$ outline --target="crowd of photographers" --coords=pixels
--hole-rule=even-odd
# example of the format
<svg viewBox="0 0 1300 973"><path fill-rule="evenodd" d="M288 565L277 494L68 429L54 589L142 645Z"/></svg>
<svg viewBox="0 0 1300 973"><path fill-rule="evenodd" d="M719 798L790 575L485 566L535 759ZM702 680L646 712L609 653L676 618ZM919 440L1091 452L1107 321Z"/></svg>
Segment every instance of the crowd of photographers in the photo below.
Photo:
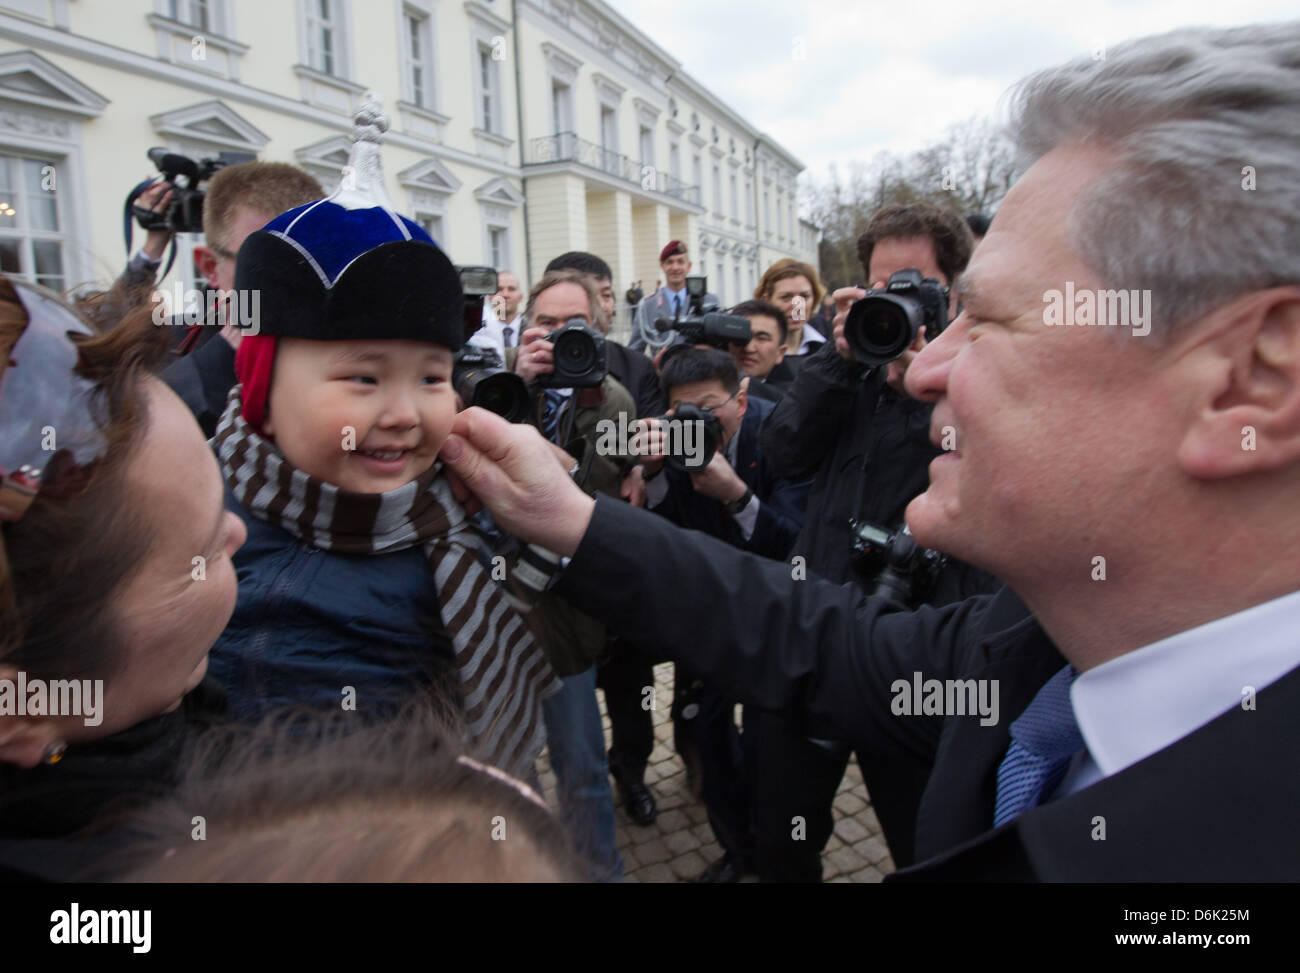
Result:
<svg viewBox="0 0 1300 973"><path fill-rule="evenodd" d="M953 446L908 369L964 313L957 285L990 220L923 203L881 207L858 238L861 283L826 294L815 267L787 257L765 268L751 298L723 309L680 239L662 243L662 286L627 291L632 336L625 346L609 336L616 311L612 269L598 253L561 253L531 282L505 268L454 266L433 239L355 186L328 198L313 178L291 165L230 159L204 169L184 157L155 153L163 178L134 188L127 209L147 236L112 289L74 312L6 279L0 289L0 329L14 374L0 419L22 453L4 442L0 595L13 623L0 647L0 684L26 680L26 673L117 672L129 713L83 739L38 714L0 724L0 868L13 877L64 878L129 872L148 877L583 878L616 882L624 871L615 836L619 808L640 828L654 823L658 803L645 774L654 744L655 665L674 660L673 740L722 852L697 881L820 881L835 795L854 751L896 865L913 866L933 766L904 748L860 747L805 707L761 705L767 662L742 677L719 663L723 619L786 609L769 603L777 581L833 581L846 605L918 619L962 619L964 608L928 615L923 606L987 605L1002 583L986 571L917 542L903 513L926 490L932 463ZM609 504L629 505L727 546L679 542L699 554L691 568L722 590L682 594L671 575L625 590L612 560L609 587L579 598L593 554L566 587L567 552L526 542L551 516L556 491L524 492L522 512L477 502L436 460L458 414L474 407L537 430L538 456L597 502L595 515L620 544L633 561L638 535L664 559L665 538L641 519L611 520ZM203 229L194 264L214 295L201 323L162 328L154 287L173 234ZM147 591L127 569L90 583L114 546L151 565L129 519L110 520L128 497L142 536L165 537L172 559L194 548L219 582L192 594L163 573ZM335 712L328 726L262 723L239 740L206 734L199 778L181 772L176 727L228 725L226 714L258 719L283 706ZM241 841L165 866L157 855L184 825L186 801L203 801L248 828ZM90 389L103 399L108 418L62 417L88 444L60 467L26 444L51 405ZM381 381L422 390L393 400L339 459L333 424ZM485 844L479 816L508 805L526 837L506 853ZM71 650L66 626L106 618L128 606L102 647ZM377 833L402 836L365 853L340 850L335 839L369 814ZM557 780L558 815L550 818L536 796L535 757L543 739ZM657 641L641 601L660 606L700 649ZM91 838L108 812L160 801L102 846ZM195 418L220 468L152 384L155 372ZM184 465L205 485L183 502L169 494L164 470ZM278 840L309 800L326 809L309 836ZM62 363L51 393L19 367L42 356ZM402 810L411 799L439 809L439 830L424 833ZM380 701L355 728L337 712L341 695ZM130 308L153 317L154 351L132 336ZM416 697L449 710L446 721L403 709ZM350 783L323 783L330 767L363 764ZM253 329L238 302L254 292L264 301ZM937 631L899 637L925 650L948 637ZM99 491L61 491L78 467ZM764 560L763 570L731 557L730 547ZM97 538L73 558L81 533ZM611 723L603 730L597 688Z"/></svg>

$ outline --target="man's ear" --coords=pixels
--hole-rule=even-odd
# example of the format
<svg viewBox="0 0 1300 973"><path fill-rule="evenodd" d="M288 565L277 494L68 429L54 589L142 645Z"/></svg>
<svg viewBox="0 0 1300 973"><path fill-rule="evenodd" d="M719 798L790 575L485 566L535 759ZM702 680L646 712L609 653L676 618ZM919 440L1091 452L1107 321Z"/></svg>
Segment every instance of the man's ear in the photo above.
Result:
<svg viewBox="0 0 1300 973"><path fill-rule="evenodd" d="M745 376L742 380L738 389L736 400L737 404L738 418L743 419L747 406L747 394L750 380L750 376Z"/></svg>
<svg viewBox="0 0 1300 973"><path fill-rule="evenodd" d="M778 364L782 362L786 353L786 343L784 340L779 347L779 353L775 363L773 364ZM788 331L787 333L787 337L786 341L788 341ZM833 335L831 339L833 341Z"/></svg>
<svg viewBox="0 0 1300 973"><path fill-rule="evenodd" d="M1174 367L1187 369L1191 381L1199 382L1203 389L1192 398L1191 420L1178 451L1179 462L1190 475L1207 480L1272 471L1300 464L1300 288L1290 287L1254 292L1217 310L1197 330L1211 329L1211 336L1192 347Z"/></svg>
<svg viewBox="0 0 1300 973"><path fill-rule="evenodd" d="M194 264L210 286L214 288L218 287L217 266L219 258L213 250L205 245L196 245L193 249Z"/></svg>
<svg viewBox="0 0 1300 973"><path fill-rule="evenodd" d="M0 719L0 762L24 768L34 767L41 762L50 744L59 738L57 725L51 718L42 716L28 716L2 715ZM16 690L18 670L11 666L0 666L0 682L6 682Z"/></svg>

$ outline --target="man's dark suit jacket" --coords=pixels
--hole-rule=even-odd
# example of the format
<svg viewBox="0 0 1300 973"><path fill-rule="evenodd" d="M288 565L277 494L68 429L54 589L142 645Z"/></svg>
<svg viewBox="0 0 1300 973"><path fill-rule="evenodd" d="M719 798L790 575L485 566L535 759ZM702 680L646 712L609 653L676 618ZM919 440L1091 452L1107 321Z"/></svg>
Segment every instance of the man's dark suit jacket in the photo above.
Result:
<svg viewBox="0 0 1300 973"><path fill-rule="evenodd" d="M607 339L606 343L608 371L613 377L630 392L636 404L637 418L655 417L664 414L667 405L652 360L640 351L630 350L623 345Z"/></svg>
<svg viewBox="0 0 1300 973"><path fill-rule="evenodd" d="M1300 806L1300 774L1295 774L1295 749L1300 723L1300 667L1258 693L1253 712L1235 708L1152 756L1089 787L1026 813L997 830L992 829L997 770L1009 743L1009 727L1064 659L1020 600L1008 589L937 609L901 612L891 602L862 598L856 588L813 579L793 581L790 565L755 558L699 533L682 531L643 511L599 497L593 519L558 587L571 599L608 623L611 628L655 642L745 704L796 714L822 735L925 769L930 775L916 822L916 866L893 875L892 880L1205 881L1295 881L1300 875L1300 841L1296 840L1296 808ZM910 682L917 671L925 679L998 679L999 720L983 727L978 716L893 716L894 680ZM609 597L609 591L645 591L662 578L672 578L679 597L668 612L654 599Z"/></svg>
<svg viewBox="0 0 1300 973"><path fill-rule="evenodd" d="M758 441L758 431L763 419L772 407L771 403L751 398L737 434L737 455L735 471L759 500L759 510L753 533L747 541L743 539L739 528L720 502L695 491L689 474L667 467L662 474L668 480L669 490L663 502L651 509L679 526L703 531L743 549L777 560L785 559L801 527L811 481L793 482L775 477L761 458Z"/></svg>

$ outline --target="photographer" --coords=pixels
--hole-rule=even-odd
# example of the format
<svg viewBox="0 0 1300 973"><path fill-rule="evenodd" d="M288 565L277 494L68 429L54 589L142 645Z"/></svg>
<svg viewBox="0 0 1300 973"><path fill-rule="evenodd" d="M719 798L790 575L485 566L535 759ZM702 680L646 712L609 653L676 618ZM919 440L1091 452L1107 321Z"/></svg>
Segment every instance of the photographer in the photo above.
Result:
<svg viewBox="0 0 1300 973"><path fill-rule="evenodd" d="M679 463L665 467L666 432L660 419L649 420L644 439L646 448L647 508L682 527L704 531L738 548L778 560L785 558L802 522L809 483L791 483L773 476L759 449L758 428L771 407L767 401L748 399L732 358L717 349L676 348L664 360L662 380L675 417L687 404L705 412L706 420L717 424L716 453L695 472ZM714 834L725 853L695 881L727 884L756 869L747 768L752 765L750 733L742 740L734 721L735 701L710 681L699 678L686 663L677 663L673 712L675 735L699 756L703 798Z"/></svg>
<svg viewBox="0 0 1300 973"><path fill-rule="evenodd" d="M194 264L210 288L226 293L234 287L236 255L245 238L282 212L323 197L323 189L313 177L293 165L269 162L249 162L222 168L207 182L202 214L205 244L194 248ZM188 331L182 326L173 326L173 354L179 357L159 375L193 412L205 434L211 437L235 380L234 356L242 330L226 318L227 305L223 303L218 311L220 318ZM172 231L163 226L149 231L143 249L134 255L118 286L125 287L135 301L146 302ZM174 192L167 182L160 182L146 190L136 204L160 214L169 206Z"/></svg>
<svg viewBox="0 0 1300 973"><path fill-rule="evenodd" d="M525 328L519 348L507 350L507 365L529 384L532 422L549 441L575 456L573 478L587 493L619 498L621 483L635 461L630 456L604 455L596 448L598 424L603 420L630 425L635 419L635 406L628 391L607 373L602 337L590 327L600 313L598 296L586 273L553 270L532 286L523 318ZM562 676L563 689L543 702L551 764L556 776L565 824L578 851L589 861L595 879L614 881L622 875L622 860L616 845L615 813L596 689L596 661L606 645L606 626L551 594L543 598L534 614L541 626L541 643L557 673ZM576 375L567 371L576 364L580 366Z"/></svg>
<svg viewBox="0 0 1300 973"><path fill-rule="evenodd" d="M778 404L761 431L765 454L783 476L815 476L804 526L791 554L803 557L806 570L838 583L856 582L867 594L874 588L876 564L867 576L854 567L853 520L891 531L900 525L906 504L926 488L928 464L943 451L931 441L931 405L906 395L902 384L907 368L925 343L924 329L903 353L881 368L858 363L844 334L848 305L866 295L862 289L845 288L835 294L840 311L835 320L834 338L806 359L785 399ZM833 825L831 806L850 756L843 746L810 739L800 726L771 715L762 723L761 780L772 782L761 806L759 829L764 879L817 882L821 873L820 855ZM867 280L880 289L898 272L911 267L947 287L965 267L971 252L970 234L960 216L927 204L885 207L874 215L857 245ZM878 766L867 753L858 760L895 861L902 867L912 861L912 825L925 778L901 768ZM941 573L936 589L923 595L925 602L938 605L993 587L990 579L951 562ZM791 841L788 822L795 815L808 821L807 840ZM956 310L956 298L948 299L947 317Z"/></svg>

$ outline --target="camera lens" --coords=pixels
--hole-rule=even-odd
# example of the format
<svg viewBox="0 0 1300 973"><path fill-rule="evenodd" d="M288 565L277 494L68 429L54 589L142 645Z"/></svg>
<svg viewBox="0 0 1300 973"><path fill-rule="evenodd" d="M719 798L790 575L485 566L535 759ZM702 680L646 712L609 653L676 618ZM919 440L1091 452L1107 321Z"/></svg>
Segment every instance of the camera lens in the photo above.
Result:
<svg viewBox="0 0 1300 973"><path fill-rule="evenodd" d="M915 301L890 295L879 295L863 298L852 305L845 323L844 335L856 359L861 363L874 366L894 360L911 344L918 331L922 311Z"/></svg>
<svg viewBox="0 0 1300 973"><path fill-rule="evenodd" d="M582 374L592 369L596 362L596 347L589 335L579 332L562 334L557 340L554 354L558 361L563 361L566 374Z"/></svg>

